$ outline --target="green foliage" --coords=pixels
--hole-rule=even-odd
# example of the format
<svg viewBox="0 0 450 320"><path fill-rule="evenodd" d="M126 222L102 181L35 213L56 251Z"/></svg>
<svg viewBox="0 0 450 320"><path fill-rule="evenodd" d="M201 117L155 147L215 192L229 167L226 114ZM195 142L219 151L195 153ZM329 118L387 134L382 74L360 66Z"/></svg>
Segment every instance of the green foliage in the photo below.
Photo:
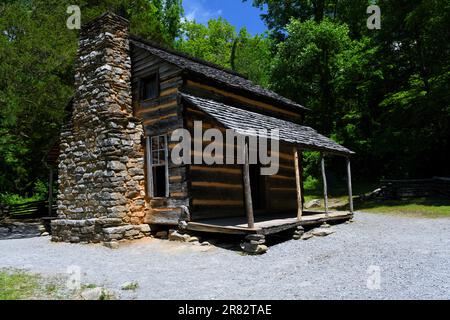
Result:
<svg viewBox="0 0 450 320"><path fill-rule="evenodd" d="M324 1L265 1L254 0L254 6L268 5L268 13L264 18L278 44L269 85L275 90L312 109L306 120L308 124L357 152L354 162L355 177L382 178L428 177L435 175L450 175L449 163L450 109L449 87L450 57L450 45L447 38L450 33L450 4L447 0L417 1L402 1L386 0L380 4L382 12L382 30L367 30L365 10L370 1L360 0ZM337 163L330 161L331 170L336 171Z"/></svg>
<svg viewBox="0 0 450 320"><path fill-rule="evenodd" d="M46 198L48 193L48 184L40 180L37 180L35 183L33 191L33 196L42 200Z"/></svg>
<svg viewBox="0 0 450 320"><path fill-rule="evenodd" d="M318 130L325 134L330 134L334 128L333 123L336 110L336 94L333 82L338 66L338 56L352 44L348 34L348 28L344 25L338 25L328 20L324 20L319 23L312 21L301 22L293 19L286 28L289 35L286 40L278 45L278 51L273 63L272 78L272 89L296 101L300 101L313 110L310 123Z"/></svg>
<svg viewBox="0 0 450 320"><path fill-rule="evenodd" d="M269 72L271 60L270 41L267 37L259 35L251 36L244 27L237 34L235 27L223 18L215 19L209 20L207 26L191 21L185 21L182 25L182 34L174 46L179 50L185 52L195 57L217 64L226 68L232 69L245 75L250 79L263 86L268 86L269 80Z"/></svg>
<svg viewBox="0 0 450 320"><path fill-rule="evenodd" d="M264 87L268 87L270 82L270 68L272 61L272 54L271 50L272 44L271 40L264 35L256 35L252 37L244 27L235 40L234 55L232 51L232 69L245 75L251 80Z"/></svg>
<svg viewBox="0 0 450 320"><path fill-rule="evenodd" d="M39 287L39 276L29 275L22 272L12 272L0 271L0 281L1 285L0 296L0 300L12 300L29 299L35 294Z"/></svg>
<svg viewBox="0 0 450 320"><path fill-rule="evenodd" d="M309 0L283 0L279 1L269 0L253 0L253 5L259 9L267 11L267 13L260 14L271 32L272 37L279 42L285 40L287 32L287 26L293 18L301 22L311 21L320 22L325 18L329 18L336 22L345 22L351 27L352 35L358 36L366 30L366 18L365 14L367 6L374 1L368 0L317 0L313 1ZM243 0L244 2L250 0Z"/></svg>
<svg viewBox="0 0 450 320"><path fill-rule="evenodd" d="M387 200L376 200L366 201L363 203L359 203L355 206L358 211L371 212L381 214L399 214L403 217L407 216L414 217L439 218L448 217L450 216L450 201L447 199L440 199L421 198L417 199Z"/></svg>
<svg viewBox="0 0 450 320"><path fill-rule="evenodd" d="M72 92L73 64L76 48L76 34L65 27L66 4L62 1L14 1L0 7L0 29L5 31L0 36L0 135L0 192L22 193L31 189L36 178L44 172L42 161L55 138L64 117L64 108Z"/></svg>
<svg viewBox="0 0 450 320"><path fill-rule="evenodd" d="M172 45L176 37L179 36L179 31L181 23L181 17L183 14L182 0L168 0L164 1L160 0L140 0L136 1L128 0L126 1L119 1L120 5L126 13L126 17L130 19L132 33L156 42Z"/></svg>
<svg viewBox="0 0 450 320"><path fill-rule="evenodd" d="M73 93L74 64L77 46L78 31L68 29L65 24L69 16L66 12L68 6L74 4L71 0L13 0L0 3L0 192L13 202L25 201L21 197L31 193L34 183L39 179L46 179L47 171L44 162L47 153L56 141L61 126L66 116L65 108ZM183 12L180 0L94 0L81 0L76 3L80 6L82 15L82 24L108 10L121 14L130 19L132 32L140 36L171 45L179 34L180 23ZM8 194L18 194L17 198Z"/></svg>
<svg viewBox="0 0 450 320"><path fill-rule="evenodd" d="M69 293L60 278L45 278L39 275L30 274L20 270L13 270L7 269L5 270L0 270L0 300L66 300L79 298L79 291Z"/></svg>
<svg viewBox="0 0 450 320"><path fill-rule="evenodd" d="M316 178L312 176L307 176L307 177L304 181L304 189L308 191L314 191L318 190L321 184L321 182Z"/></svg>
<svg viewBox="0 0 450 320"><path fill-rule="evenodd" d="M48 195L48 187L46 183L40 180L37 180L34 185L33 191L30 197L27 195L23 196L18 194L14 194L8 193L0 194L0 204L10 205L23 204L33 202L46 200Z"/></svg>
<svg viewBox="0 0 450 320"><path fill-rule="evenodd" d="M194 21L186 21L182 26L182 37L176 44L176 48L194 56L231 69L230 57L231 59L231 52L234 40L237 38L235 27L225 20L221 18L215 20L209 20L207 26L199 24Z"/></svg>

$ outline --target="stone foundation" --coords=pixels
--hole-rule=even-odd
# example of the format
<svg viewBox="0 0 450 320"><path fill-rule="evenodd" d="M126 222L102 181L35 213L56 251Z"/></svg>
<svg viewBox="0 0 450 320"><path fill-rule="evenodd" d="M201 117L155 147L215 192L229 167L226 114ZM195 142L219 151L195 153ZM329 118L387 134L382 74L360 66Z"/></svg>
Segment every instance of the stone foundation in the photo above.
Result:
<svg viewBox="0 0 450 320"><path fill-rule="evenodd" d="M263 254L267 252L268 248L265 244L266 243L264 235L256 234L252 234L245 237L245 241L241 244L241 249L242 247L243 251L249 254L253 254L258 255Z"/></svg>
<svg viewBox="0 0 450 320"><path fill-rule="evenodd" d="M86 243L95 243L128 240L135 240L150 236L150 226L145 224L141 225L123 225L121 219L89 219L85 220L57 220L51 223L53 232L52 241L57 242Z"/></svg>

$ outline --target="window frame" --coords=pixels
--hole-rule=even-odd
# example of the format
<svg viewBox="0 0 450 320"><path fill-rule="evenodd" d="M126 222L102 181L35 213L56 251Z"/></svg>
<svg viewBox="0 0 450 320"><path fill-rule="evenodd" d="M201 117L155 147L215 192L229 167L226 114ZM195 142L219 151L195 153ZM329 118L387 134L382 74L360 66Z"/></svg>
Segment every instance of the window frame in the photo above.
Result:
<svg viewBox="0 0 450 320"><path fill-rule="evenodd" d="M159 134L161 135L146 136L146 146L147 174L147 188L148 196L153 199L160 199L169 198L170 194L169 171L169 166L168 143L168 134ZM161 167L165 166L165 183L166 187L165 189L166 193L164 197L156 197L154 187L155 178L152 170L156 167ZM154 165L153 153L158 152L158 163ZM153 149L153 139L158 139L158 149ZM160 164L161 160L159 157L161 151L164 151L164 163ZM160 148L159 142L162 137L164 140L164 149Z"/></svg>
<svg viewBox="0 0 450 320"><path fill-rule="evenodd" d="M140 78L139 85L139 99L141 102L146 101L150 101L159 97L160 95L160 83L159 72L155 71L147 75ZM148 98L144 98L145 83L150 79L151 79L154 78L155 80L155 96L153 97Z"/></svg>

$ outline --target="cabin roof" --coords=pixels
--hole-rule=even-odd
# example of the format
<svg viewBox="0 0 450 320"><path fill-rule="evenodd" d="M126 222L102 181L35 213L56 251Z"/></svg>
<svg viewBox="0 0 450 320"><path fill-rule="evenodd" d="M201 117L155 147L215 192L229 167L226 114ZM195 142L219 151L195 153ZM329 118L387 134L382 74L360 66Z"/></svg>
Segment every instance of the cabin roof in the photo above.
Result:
<svg viewBox="0 0 450 320"><path fill-rule="evenodd" d="M227 69L206 61L196 58L191 57L183 53L166 48L146 40L144 40L135 36L131 36L131 41L132 45L143 49L158 57L183 69L200 75L221 83L238 90L243 90L257 96L269 99L287 106L303 110L309 110L309 109L272 91L255 84L244 76L234 71Z"/></svg>
<svg viewBox="0 0 450 320"><path fill-rule="evenodd" d="M345 155L350 155L355 153L334 141L318 133L314 129L291 122L268 116L228 105L215 101L194 96L184 93L180 93L181 97L189 104L199 109L212 117L226 128L231 129L240 134L264 137L269 138L273 138L258 131L261 130L269 130L266 132L270 135L270 130L279 129L279 134L278 140L298 145L305 149Z"/></svg>

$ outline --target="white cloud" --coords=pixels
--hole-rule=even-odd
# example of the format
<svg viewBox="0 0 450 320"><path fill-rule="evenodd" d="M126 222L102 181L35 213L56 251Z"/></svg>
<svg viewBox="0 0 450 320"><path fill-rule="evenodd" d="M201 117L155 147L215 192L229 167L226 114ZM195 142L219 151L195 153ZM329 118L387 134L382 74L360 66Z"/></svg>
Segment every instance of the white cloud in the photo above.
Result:
<svg viewBox="0 0 450 320"><path fill-rule="evenodd" d="M207 23L211 19L217 18L221 16L223 12L221 9L215 10L210 10L206 8L206 0L184 0L183 3L186 14L186 20L190 21L195 20L199 23Z"/></svg>

